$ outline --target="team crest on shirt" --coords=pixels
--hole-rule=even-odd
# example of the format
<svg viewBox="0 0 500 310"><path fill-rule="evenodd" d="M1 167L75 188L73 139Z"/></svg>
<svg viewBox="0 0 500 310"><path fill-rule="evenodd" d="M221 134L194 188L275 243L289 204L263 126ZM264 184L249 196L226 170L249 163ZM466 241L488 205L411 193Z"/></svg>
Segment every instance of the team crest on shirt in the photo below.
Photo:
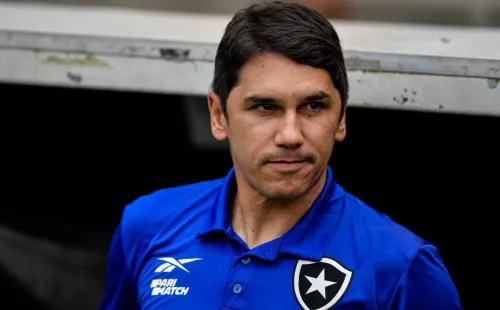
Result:
<svg viewBox="0 0 500 310"><path fill-rule="evenodd" d="M336 261L330 258L324 257L319 262L304 260L298 260L295 267L293 277L293 286L294 294L300 306L305 310L324 310L329 309L337 303L343 296L348 288L353 276L353 271L346 268Z"/></svg>

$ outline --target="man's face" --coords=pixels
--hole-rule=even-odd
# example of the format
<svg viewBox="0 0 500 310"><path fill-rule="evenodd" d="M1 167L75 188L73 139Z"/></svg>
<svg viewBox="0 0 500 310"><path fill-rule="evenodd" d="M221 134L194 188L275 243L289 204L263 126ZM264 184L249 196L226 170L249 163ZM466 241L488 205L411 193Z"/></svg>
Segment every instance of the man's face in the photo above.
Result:
<svg viewBox="0 0 500 310"><path fill-rule="evenodd" d="M326 173L326 167L331 156L335 140L340 141L344 139L346 132L345 117L340 118L341 112L341 99L331 80L329 73L325 70L298 64L279 54L265 54L251 59L242 67L239 76L239 83L231 90L227 102L227 120L222 112L218 97L213 93L208 94L213 136L220 140L228 138L236 175L239 185L250 187L265 199L281 200L298 198L308 192Z"/></svg>

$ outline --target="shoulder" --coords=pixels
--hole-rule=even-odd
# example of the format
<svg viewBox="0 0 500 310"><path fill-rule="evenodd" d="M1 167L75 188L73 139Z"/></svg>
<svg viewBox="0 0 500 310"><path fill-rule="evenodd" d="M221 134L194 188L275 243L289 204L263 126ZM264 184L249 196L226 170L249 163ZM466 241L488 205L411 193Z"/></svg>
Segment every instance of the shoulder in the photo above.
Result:
<svg viewBox="0 0 500 310"><path fill-rule="evenodd" d="M399 277L398 281L390 295L387 299L388 304L387 309L421 309L438 310L443 309L458 310L462 309L458 292L456 287L442 260L436 247L430 244L425 244L417 250Z"/></svg>
<svg viewBox="0 0 500 310"><path fill-rule="evenodd" d="M356 244L362 256L367 257L366 261L371 265L378 289L379 301L384 308L397 309L420 309L408 304L395 304L411 299L414 304L420 299L420 306L426 309L436 309L437 305L450 305L449 309L459 309L458 295L456 289L436 247L406 227L398 223L385 214L377 211L369 206L353 195L346 194L346 220L353 231L356 231ZM446 304L438 304L436 300L440 300ZM424 299L422 294L427 295Z"/></svg>
<svg viewBox="0 0 500 310"><path fill-rule="evenodd" d="M223 184L224 179L215 179L206 181L162 189L140 197L126 206L123 211L120 226L125 238L150 238L164 228L170 228L178 222L180 217L187 217L200 215L206 212L213 203L217 193Z"/></svg>
<svg viewBox="0 0 500 310"><path fill-rule="evenodd" d="M177 244L177 241L188 237L195 233L197 225L206 220L206 216L214 202L216 196L223 184L224 179L217 179L162 189L140 197L126 206L124 209L118 229L122 251L127 254L125 258L128 271L132 280L136 280L140 272L140 267L149 254L152 248L164 247L170 244Z"/></svg>
<svg viewBox="0 0 500 310"><path fill-rule="evenodd" d="M366 249L371 255L382 259L386 257L394 256L400 259L401 266L406 265L420 248L428 243L428 242L408 228L395 221L389 216L374 209L352 194L346 193L345 200L345 215L343 220L347 226L355 227L357 234L357 240L363 248L362 244L366 244Z"/></svg>

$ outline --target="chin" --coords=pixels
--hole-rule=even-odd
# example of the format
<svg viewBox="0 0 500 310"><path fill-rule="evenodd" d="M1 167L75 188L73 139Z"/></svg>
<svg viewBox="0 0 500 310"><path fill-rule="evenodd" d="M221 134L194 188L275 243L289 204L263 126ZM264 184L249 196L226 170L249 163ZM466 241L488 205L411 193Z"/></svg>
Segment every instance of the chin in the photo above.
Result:
<svg viewBox="0 0 500 310"><path fill-rule="evenodd" d="M299 184L277 184L267 185L261 192L267 197L272 200L291 200L296 199L306 194L309 189L309 185L301 183Z"/></svg>

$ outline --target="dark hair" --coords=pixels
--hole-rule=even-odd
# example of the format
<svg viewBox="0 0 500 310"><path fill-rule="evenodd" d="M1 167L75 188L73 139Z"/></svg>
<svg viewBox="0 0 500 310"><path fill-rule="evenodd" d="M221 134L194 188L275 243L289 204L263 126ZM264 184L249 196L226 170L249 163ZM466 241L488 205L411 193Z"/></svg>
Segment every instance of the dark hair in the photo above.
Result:
<svg viewBox="0 0 500 310"><path fill-rule="evenodd" d="M347 76L342 49L337 33L329 21L317 12L300 4L276 1L264 4L255 4L237 12L227 26L218 48L215 60L215 69L212 89L220 98L223 111L227 116L226 104L230 92L237 83L240 69L250 58L263 54L272 52L282 54L297 63L327 70L330 74L333 84L339 92L342 102L342 114L347 103L349 89Z"/></svg>

